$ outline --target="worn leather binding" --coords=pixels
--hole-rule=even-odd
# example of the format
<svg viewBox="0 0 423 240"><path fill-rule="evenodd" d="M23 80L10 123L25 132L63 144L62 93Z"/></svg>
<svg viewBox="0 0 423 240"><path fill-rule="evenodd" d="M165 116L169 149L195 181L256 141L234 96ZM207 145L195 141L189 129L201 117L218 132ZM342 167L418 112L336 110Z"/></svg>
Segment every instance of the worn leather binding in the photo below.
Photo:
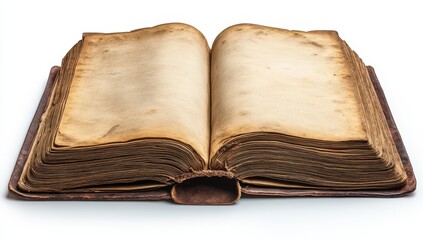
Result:
<svg viewBox="0 0 423 240"><path fill-rule="evenodd" d="M46 87L28 131L19 155L9 183L9 197L18 199L35 200L172 200L177 203L186 204L233 204L242 196L261 196L286 197L376 197L397 197L405 195L412 192L416 189L416 181L410 161L398 130L395 123L384 94L373 68L369 66L367 68L391 131L392 135L401 158L408 177L406 183L403 187L395 189L375 190L326 190L304 189L289 189L266 187L261 187L244 184L239 182L233 174L229 172L217 171L194 172L181 177L176 184L170 187L148 191L81 193L34 193L21 191L18 187L17 184L28 156L29 150L32 144L53 85L56 80L60 67L54 66L51 70Z"/></svg>

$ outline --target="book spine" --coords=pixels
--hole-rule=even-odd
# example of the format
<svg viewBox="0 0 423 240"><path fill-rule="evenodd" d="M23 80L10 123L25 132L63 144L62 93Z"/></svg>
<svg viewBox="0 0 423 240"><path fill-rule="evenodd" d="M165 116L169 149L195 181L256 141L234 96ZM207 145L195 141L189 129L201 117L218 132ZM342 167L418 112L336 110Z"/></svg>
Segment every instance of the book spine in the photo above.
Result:
<svg viewBox="0 0 423 240"><path fill-rule="evenodd" d="M182 175L176 179L176 183L172 186L171 193L171 198L175 203L184 204L207 205L226 205L233 204L239 200L241 196L241 187L236 177L232 173L218 170L205 170Z"/></svg>

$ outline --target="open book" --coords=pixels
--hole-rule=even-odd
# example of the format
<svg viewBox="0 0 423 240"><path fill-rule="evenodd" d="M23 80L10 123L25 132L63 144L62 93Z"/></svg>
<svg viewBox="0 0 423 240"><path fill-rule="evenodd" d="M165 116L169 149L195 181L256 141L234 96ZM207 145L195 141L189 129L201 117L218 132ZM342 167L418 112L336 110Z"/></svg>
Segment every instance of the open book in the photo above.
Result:
<svg viewBox="0 0 423 240"><path fill-rule="evenodd" d="M185 24L174 23L122 33L87 33L65 56L45 102L20 173L12 190L23 196L34 198L57 198L82 194L144 194L160 191L169 193L174 201L182 203L232 203L239 199L242 189L255 188L262 189L263 195L277 195L277 190L343 192L382 191L403 188L409 179L368 70L361 60L334 31L293 31L249 24L231 26L218 35L211 49L205 38L197 29ZM275 190L266 193L266 188Z"/></svg>

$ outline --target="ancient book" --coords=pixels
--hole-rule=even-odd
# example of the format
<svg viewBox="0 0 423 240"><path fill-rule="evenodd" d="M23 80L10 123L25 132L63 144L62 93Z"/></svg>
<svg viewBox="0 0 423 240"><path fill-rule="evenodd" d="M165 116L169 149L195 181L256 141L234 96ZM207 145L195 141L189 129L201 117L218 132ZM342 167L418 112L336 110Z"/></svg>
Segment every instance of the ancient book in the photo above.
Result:
<svg viewBox="0 0 423 240"><path fill-rule="evenodd" d="M250 24L241 24L229 27L218 35L211 48L200 31L186 24L173 23L121 33L85 33L82 39L64 57L61 68L53 68L49 83L24 144L9 186L12 194L33 199L172 199L177 203L200 204L228 204L236 202L243 194L282 196L399 196L415 190L415 179L403 146L374 74L338 35L336 31L295 31Z"/></svg>

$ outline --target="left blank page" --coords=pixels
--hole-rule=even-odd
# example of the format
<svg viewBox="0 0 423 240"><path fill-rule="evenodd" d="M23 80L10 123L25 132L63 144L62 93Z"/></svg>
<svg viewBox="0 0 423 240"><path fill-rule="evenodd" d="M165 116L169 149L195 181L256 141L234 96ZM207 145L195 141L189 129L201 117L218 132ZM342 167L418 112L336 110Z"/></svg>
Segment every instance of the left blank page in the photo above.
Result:
<svg viewBox="0 0 423 240"><path fill-rule="evenodd" d="M203 35L193 27L183 24L167 24L152 28L148 28L126 33L100 34L86 34L83 41L83 45L59 127L54 143L59 146L66 147L79 147L129 141L144 138L168 138L178 140L190 145L207 161L209 146L209 48Z"/></svg>

